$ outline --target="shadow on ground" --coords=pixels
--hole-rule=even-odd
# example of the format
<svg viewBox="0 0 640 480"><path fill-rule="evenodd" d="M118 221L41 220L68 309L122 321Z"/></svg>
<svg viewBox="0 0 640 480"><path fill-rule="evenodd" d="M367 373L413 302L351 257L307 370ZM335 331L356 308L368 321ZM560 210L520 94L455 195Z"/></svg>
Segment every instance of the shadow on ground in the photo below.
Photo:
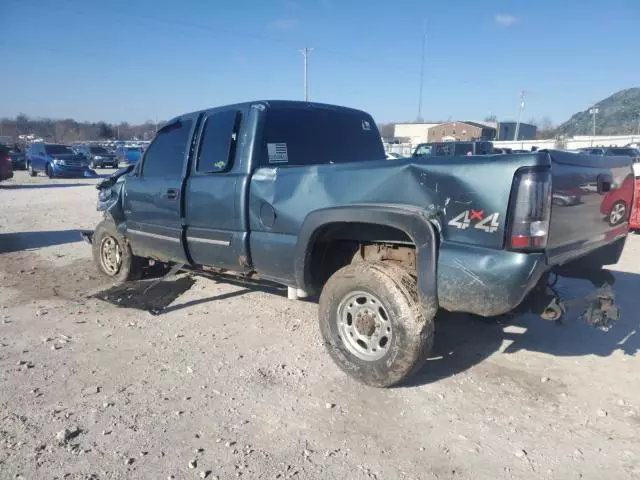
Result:
<svg viewBox="0 0 640 480"><path fill-rule="evenodd" d="M65 244L83 241L79 230L62 230L60 231L42 231L28 232L6 233L0 233L0 254Z"/></svg>
<svg viewBox="0 0 640 480"><path fill-rule="evenodd" d="M431 383L467 370L503 348L503 342L509 342L502 352L508 354L524 350L543 353L554 356L567 357L593 355L607 357L618 351L635 357L640 351L640 320L636 314L635 297L640 291L640 275L613 271L616 281L613 287L617 303L621 309L621 319L607 332L591 327L576 317L582 312L578 309L569 310L567 322L561 326L530 314L508 319L504 317L486 319L465 314L441 312L436 319L435 343L426 366L403 386L413 386ZM578 296L589 291L589 282L572 280L568 281L561 280L559 290Z"/></svg>
<svg viewBox="0 0 640 480"><path fill-rule="evenodd" d="M29 189L41 189L58 188L77 187L92 186L96 184L90 183L34 183L32 184L10 184L0 185L0 189L14 189L18 190ZM97 176L92 178L98 178Z"/></svg>
<svg viewBox="0 0 640 480"><path fill-rule="evenodd" d="M164 312L167 306L192 287L196 281L189 275L171 279L149 279L123 283L97 293L93 295L94 297L112 304L118 307L139 309L147 311L152 314L156 315Z"/></svg>
<svg viewBox="0 0 640 480"><path fill-rule="evenodd" d="M248 282L231 276L207 275L209 278L239 287L244 287L243 289L204 298L192 300L181 304L170 305L184 293L192 287L195 281L190 275L175 277L162 277L168 271L166 267L157 265L155 269L151 268L146 271L142 280L129 282L117 285L93 295L94 297L119 307L143 310L155 315L169 313L198 305L227 299L258 291L279 295L285 295L287 290L269 282Z"/></svg>

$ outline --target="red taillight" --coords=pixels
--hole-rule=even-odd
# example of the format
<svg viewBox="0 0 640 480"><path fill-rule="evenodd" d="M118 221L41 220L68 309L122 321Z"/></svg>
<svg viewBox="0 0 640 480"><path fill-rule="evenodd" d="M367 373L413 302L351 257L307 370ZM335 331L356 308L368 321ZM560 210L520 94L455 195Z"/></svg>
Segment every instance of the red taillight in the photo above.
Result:
<svg viewBox="0 0 640 480"><path fill-rule="evenodd" d="M512 248L521 249L526 248L530 246L530 238L529 236L517 235L512 235L511 238L511 246Z"/></svg>
<svg viewBox="0 0 640 480"><path fill-rule="evenodd" d="M510 220L510 248L516 250L540 250L546 247L548 238L552 195L551 184L551 173L547 170L527 170L516 173L513 187Z"/></svg>

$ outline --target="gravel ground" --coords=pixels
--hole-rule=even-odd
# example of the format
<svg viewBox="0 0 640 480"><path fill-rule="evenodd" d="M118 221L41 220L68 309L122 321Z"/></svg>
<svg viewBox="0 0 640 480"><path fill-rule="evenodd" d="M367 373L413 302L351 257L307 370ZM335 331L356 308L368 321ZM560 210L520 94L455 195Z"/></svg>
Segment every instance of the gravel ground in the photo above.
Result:
<svg viewBox="0 0 640 480"><path fill-rule="evenodd" d="M638 317L632 298L640 292L640 236L631 236L616 271L616 292L623 311L622 321L607 334L577 322L561 327L527 315L502 323L497 319L477 320L464 315L442 314L437 321L435 349L425 369L409 385L389 390L370 389L349 379L333 364L321 345L313 302L289 302L281 292L199 278L160 315L115 306L91 296L111 286L94 270L89 246L80 241L78 230L92 228L99 220L93 179L51 180L19 173L0 188L0 478L57 479L187 479L191 478L408 479L635 479L640 478L640 396ZM587 282L561 283L560 288L574 292L587 288Z"/></svg>

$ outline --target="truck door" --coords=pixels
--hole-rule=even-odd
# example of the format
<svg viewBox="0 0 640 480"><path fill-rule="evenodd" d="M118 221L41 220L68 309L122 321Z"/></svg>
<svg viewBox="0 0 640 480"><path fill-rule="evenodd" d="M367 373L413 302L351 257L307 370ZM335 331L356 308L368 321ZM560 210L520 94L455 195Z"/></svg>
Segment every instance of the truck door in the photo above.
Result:
<svg viewBox="0 0 640 480"><path fill-rule="evenodd" d="M182 241L181 200L181 189L185 167L189 154L192 136L198 115L194 114L178 118L161 129L157 134L137 168L136 173L127 179L123 198L126 223L127 236L135 253L142 256L147 256L161 260L188 263Z"/></svg>
<svg viewBox="0 0 640 480"><path fill-rule="evenodd" d="M248 213L247 200L249 175L247 162L235 161L240 157L238 145L239 139L247 137L240 131L244 112L236 109L207 111L201 123L197 146L190 167L191 171L185 186L185 217L187 246L191 259L195 264L212 266L237 271L249 271L249 262L247 257L248 247Z"/></svg>

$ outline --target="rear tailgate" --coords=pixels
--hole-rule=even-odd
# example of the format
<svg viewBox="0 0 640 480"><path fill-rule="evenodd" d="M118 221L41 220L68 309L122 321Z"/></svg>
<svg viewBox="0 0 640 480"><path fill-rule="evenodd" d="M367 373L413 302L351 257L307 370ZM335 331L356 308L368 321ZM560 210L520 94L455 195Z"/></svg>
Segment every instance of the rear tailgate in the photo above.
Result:
<svg viewBox="0 0 640 480"><path fill-rule="evenodd" d="M549 153L552 165L553 195L550 228L547 250L550 263L555 264L563 263L608 243L628 233L628 221L634 193L634 179L630 157L603 156L551 150Z"/></svg>

